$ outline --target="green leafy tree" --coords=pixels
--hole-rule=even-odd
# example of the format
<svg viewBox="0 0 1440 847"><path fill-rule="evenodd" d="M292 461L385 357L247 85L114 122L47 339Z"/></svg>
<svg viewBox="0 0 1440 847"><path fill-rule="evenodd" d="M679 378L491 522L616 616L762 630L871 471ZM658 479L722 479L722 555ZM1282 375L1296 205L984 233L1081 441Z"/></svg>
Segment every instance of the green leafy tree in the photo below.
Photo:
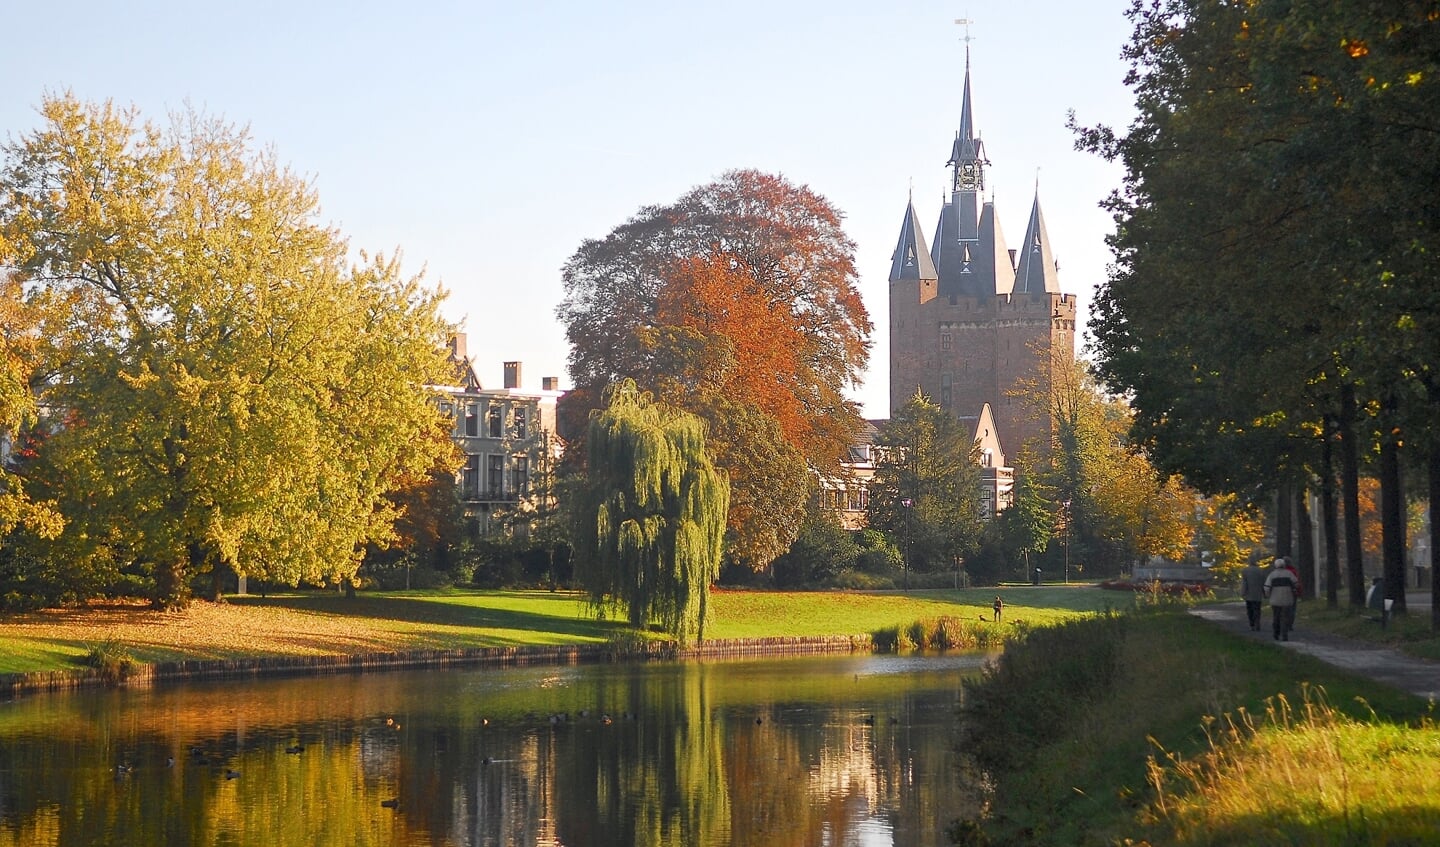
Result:
<svg viewBox="0 0 1440 847"><path fill-rule="evenodd" d="M1022 473L1017 476L1013 492L1013 502L997 518L1001 540L1011 553L1022 560L1022 575L1027 579L1032 571L1031 556L1046 549L1055 532L1055 521L1048 504L1030 480L1029 474Z"/></svg>
<svg viewBox="0 0 1440 847"><path fill-rule="evenodd" d="M84 104L65 94L43 102L44 126L7 145L0 180L0 231L34 296L70 305L45 325L45 404L64 416L43 447L44 484L68 520L53 554L71 562L103 563L149 575L156 604L186 603L193 576L223 569L281 583L348 581L368 546L393 542L396 507L388 495L408 479L421 478L454 449L427 385L444 383L446 326L437 312L442 293L400 276L397 260L363 255L354 266L338 233L316 221L317 200L311 187L229 125L193 114L181 115L164 131L108 104Z"/></svg>
<svg viewBox="0 0 1440 847"><path fill-rule="evenodd" d="M1098 296L1093 330L1103 379L1132 399L1136 412L1135 436L1162 469L1182 473L1203 490L1253 496L1252 487L1305 487L1315 473L1329 492L1331 436L1338 436L1341 484L1349 533L1354 527L1360 462L1376 453L1384 503L1382 520L1391 539L1384 559L1388 592L1403 588L1403 493L1400 476L1407 448L1421 448L1407 463L1422 472L1440 451L1433 409L1440 394L1436 275L1440 236L1434 185L1440 173L1440 60L1433 49L1440 22L1431 4L1269 0L1247 3L1165 0L1133 7L1134 36L1127 50L1139 117L1124 137L1104 128L1081 131L1080 144L1126 165L1126 185L1110 204L1117 218L1115 271ZM1363 603L1360 559L1352 551L1349 570L1351 604Z"/></svg>
<svg viewBox="0 0 1440 847"><path fill-rule="evenodd" d="M869 525L889 532L900 541L907 578L909 568L933 572L955 569L960 559L978 547L982 528L979 448L960 421L918 391L881 429L877 442L877 457L867 511Z"/></svg>
<svg viewBox="0 0 1440 847"><path fill-rule="evenodd" d="M607 407L593 416L588 430L589 460L583 489L579 492L572 538L576 550L576 577L595 603L602 608L623 608L630 625L644 628L652 619L680 640L703 639L710 586L719 574L730 488L724 472L714 467L706 451L704 423L693 415L655 403L628 379L608 391Z"/></svg>
<svg viewBox="0 0 1440 847"><path fill-rule="evenodd" d="M772 563L773 578L777 587L794 588L821 584L854 567L861 550L850 533L844 529L833 510L823 508L817 497L812 499L796 539L788 551Z"/></svg>

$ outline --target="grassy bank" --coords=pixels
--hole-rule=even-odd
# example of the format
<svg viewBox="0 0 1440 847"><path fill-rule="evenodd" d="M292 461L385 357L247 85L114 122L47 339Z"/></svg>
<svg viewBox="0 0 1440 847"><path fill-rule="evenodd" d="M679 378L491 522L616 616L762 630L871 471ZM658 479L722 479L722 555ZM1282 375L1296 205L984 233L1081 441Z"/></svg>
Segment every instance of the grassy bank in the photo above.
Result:
<svg viewBox="0 0 1440 847"><path fill-rule="evenodd" d="M961 843L1254 845L1259 844L1421 844L1420 834L1440 831L1440 798L1430 788L1440 767L1440 737L1429 705L1267 643L1237 638L1188 615L1167 612L1093 618L1037 632L1005 654L998 668L968 692L967 705L974 718L962 745L995 782L994 816L960 832Z"/></svg>
<svg viewBox="0 0 1440 847"><path fill-rule="evenodd" d="M113 604L0 617L0 673L77 669L96 651L125 655L140 663L206 659L239 659L269 656L351 655L376 652L597 643L616 638L627 629L618 622L597 620L579 595L562 592L454 591L367 592L351 599L329 592L234 598L223 604L196 602L183 612L161 612L135 604ZM717 591L712 597L713 621L706 638L723 639L786 636L866 635L885 628L905 627L918 620L950 616L982 625L996 590L858 593ZM1009 587L1001 591L1007 606L1004 626L1050 623L1131 600L1128 596L1085 587Z"/></svg>

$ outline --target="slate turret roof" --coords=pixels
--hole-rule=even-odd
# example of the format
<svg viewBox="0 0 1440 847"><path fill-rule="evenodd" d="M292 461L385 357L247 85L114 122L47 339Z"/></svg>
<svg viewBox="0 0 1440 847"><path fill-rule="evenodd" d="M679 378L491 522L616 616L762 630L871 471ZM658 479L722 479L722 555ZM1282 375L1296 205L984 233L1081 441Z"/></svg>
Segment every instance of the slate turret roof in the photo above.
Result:
<svg viewBox="0 0 1440 847"><path fill-rule="evenodd" d="M1017 257L1013 293L1061 293L1056 265L1042 214L1037 190L1025 236Z"/></svg>
<svg viewBox="0 0 1440 847"><path fill-rule="evenodd" d="M892 259L892 267L889 279L892 282L903 280L937 280L938 275L925 241L912 201L908 202L896 249Z"/></svg>

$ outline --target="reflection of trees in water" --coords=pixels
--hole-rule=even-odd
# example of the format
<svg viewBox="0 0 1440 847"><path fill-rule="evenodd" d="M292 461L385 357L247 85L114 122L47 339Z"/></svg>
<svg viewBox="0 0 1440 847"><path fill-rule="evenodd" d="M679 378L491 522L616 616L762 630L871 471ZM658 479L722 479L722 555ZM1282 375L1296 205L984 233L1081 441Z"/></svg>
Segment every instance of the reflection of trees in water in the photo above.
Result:
<svg viewBox="0 0 1440 847"><path fill-rule="evenodd" d="M858 828L880 820L895 830L895 843L938 846L945 823L975 806L955 774L947 726L956 695L946 689L909 692L897 677L886 696L846 684L816 705L816 680L795 673L740 681L723 665L695 664L597 667L565 678L515 675L503 691L490 690L481 674L385 675L62 697L13 703L0 730L25 724L28 733L0 742L0 847L53 844L264 844L268 847L426 842L468 844L743 844L854 843ZM872 726L862 718L877 702L885 705ZM306 747L300 755L283 752L298 741ZM121 762L134 769L116 776ZM399 809L380 806L393 797Z"/></svg>
<svg viewBox="0 0 1440 847"><path fill-rule="evenodd" d="M707 667L688 664L674 674L645 673L614 680L595 693L612 722L594 733L594 743L574 746L572 758L557 772L557 832L566 844L607 843L645 845L701 843L729 830L730 800L723 772L725 738L722 725L715 719Z"/></svg>

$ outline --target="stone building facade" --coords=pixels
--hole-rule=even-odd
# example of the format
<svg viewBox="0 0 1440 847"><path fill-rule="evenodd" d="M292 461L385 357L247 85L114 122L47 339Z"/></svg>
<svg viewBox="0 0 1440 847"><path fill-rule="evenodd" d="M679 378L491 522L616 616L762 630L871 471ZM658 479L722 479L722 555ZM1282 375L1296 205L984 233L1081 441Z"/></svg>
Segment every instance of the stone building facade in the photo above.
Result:
<svg viewBox="0 0 1440 847"><path fill-rule="evenodd" d="M475 532L482 535L501 529L495 519L502 513L522 513L553 504L553 472L564 446L556 435L556 405L562 393L554 376L543 379L541 390L527 390L521 387L521 362L504 362L504 387L486 390L481 384L466 350L466 335L458 332L451 340L451 354L459 385L442 387L441 409L453 419L452 437L466 458L456 478L465 514ZM513 524L518 532L524 532L525 522Z"/></svg>

